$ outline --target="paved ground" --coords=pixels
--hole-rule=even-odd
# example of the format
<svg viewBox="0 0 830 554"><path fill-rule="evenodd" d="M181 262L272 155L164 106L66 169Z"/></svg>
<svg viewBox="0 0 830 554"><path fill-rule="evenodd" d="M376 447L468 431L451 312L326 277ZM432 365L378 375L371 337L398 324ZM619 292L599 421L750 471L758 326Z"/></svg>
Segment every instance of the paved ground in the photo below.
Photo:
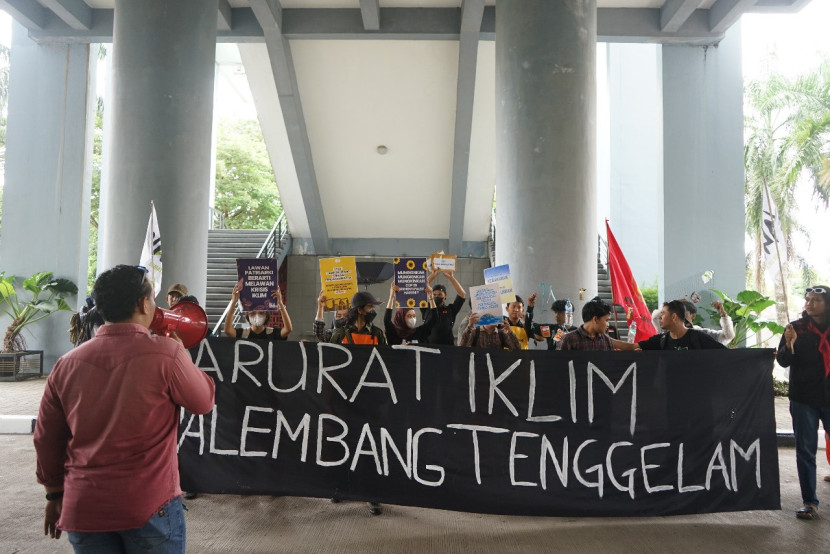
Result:
<svg viewBox="0 0 830 554"><path fill-rule="evenodd" d="M830 548L830 507L827 518L808 523L794 519L793 510L800 504L793 449L780 448L782 510L649 518L549 518L481 515L388 505L383 515L372 517L361 503L347 502L335 505L324 499L280 497L205 495L188 502L188 552L386 552L390 553L431 552L517 553L562 551L575 552L827 552ZM30 435L0 435L0 553L72 552L65 537L56 542L42 537L43 489L34 481L35 459ZM44 380L14 383L0 382L0 415L35 414ZM776 402L778 426L784 430L789 425L785 399ZM819 498L823 506L830 506L830 483L819 482Z"/></svg>

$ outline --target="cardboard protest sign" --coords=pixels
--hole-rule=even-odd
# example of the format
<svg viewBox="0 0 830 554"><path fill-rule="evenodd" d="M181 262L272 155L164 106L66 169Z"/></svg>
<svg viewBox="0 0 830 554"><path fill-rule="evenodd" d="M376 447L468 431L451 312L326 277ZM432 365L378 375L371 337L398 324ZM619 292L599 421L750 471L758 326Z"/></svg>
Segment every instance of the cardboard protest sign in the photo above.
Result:
<svg viewBox="0 0 830 554"><path fill-rule="evenodd" d="M192 492L308 496L347 499L483 513L571 517L640 517L748 510L780 510L779 474L772 379L773 358L771 349L706 350L653 352L509 351L442 346L373 347L297 342L208 339L190 350L196 364L216 380L216 407L201 416L181 413L178 448L182 488Z"/></svg>
<svg viewBox="0 0 830 554"><path fill-rule="evenodd" d="M503 322L503 314L501 296L501 287L497 284L489 284L491 285L472 286L469 290L471 301L471 311L479 314L479 319L475 325L479 326L495 324L499 324Z"/></svg>
<svg viewBox="0 0 830 554"><path fill-rule="evenodd" d="M415 258L394 258L394 280L399 289L395 296L395 307L424 308L429 306L425 289L427 282L427 269L426 258L422 257Z"/></svg>
<svg viewBox="0 0 830 554"><path fill-rule="evenodd" d="M510 276L509 264L503 264L495 267L484 269L484 274L485 284L498 284L501 288L501 303L505 304L516 301L516 297L513 288L512 280Z"/></svg>
<svg viewBox="0 0 830 554"><path fill-rule="evenodd" d="M274 295L278 288L278 270L276 258L254 258L252 259L236 259L237 265L237 275L241 286L239 300L242 311L269 311L278 310L278 302Z"/></svg>
<svg viewBox="0 0 830 554"><path fill-rule="evenodd" d="M350 308L351 298L358 290L356 265L354 256L345 256L334 258L324 258L319 260L321 280L321 287L326 298L324 306L324 311L333 311Z"/></svg>
<svg viewBox="0 0 830 554"><path fill-rule="evenodd" d="M440 254L438 255L434 255L430 260L430 264L433 269L455 271L457 263L457 256L448 254Z"/></svg>

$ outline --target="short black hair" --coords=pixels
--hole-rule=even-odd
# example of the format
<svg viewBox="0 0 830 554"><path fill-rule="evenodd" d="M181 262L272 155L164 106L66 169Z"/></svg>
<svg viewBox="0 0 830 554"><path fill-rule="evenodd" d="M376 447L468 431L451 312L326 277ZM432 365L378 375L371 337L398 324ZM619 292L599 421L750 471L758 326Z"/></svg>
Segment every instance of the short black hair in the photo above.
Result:
<svg viewBox="0 0 830 554"><path fill-rule="evenodd" d="M566 310L567 301L565 300L555 300L551 307L551 310L555 312L565 312Z"/></svg>
<svg viewBox="0 0 830 554"><path fill-rule="evenodd" d="M691 302L687 300L681 300L685 309L687 314L697 315L697 309L695 305Z"/></svg>
<svg viewBox="0 0 830 554"><path fill-rule="evenodd" d="M517 295L515 295L515 299L513 302L509 302L505 304L506 309L508 307L509 307L510 304L517 302L523 304L524 304L524 302L521 296Z"/></svg>
<svg viewBox="0 0 830 554"><path fill-rule="evenodd" d="M583 323L590 321L595 317L600 318L604 317L606 315L610 315L612 310L610 305L601 299L593 299L582 306L582 315Z"/></svg>
<svg viewBox="0 0 830 554"><path fill-rule="evenodd" d="M151 297L154 288L146 278L146 270L135 266L122 264L104 272L96 279L93 292L97 309L106 321L116 323L128 320L132 317L139 302L142 298Z"/></svg>
<svg viewBox="0 0 830 554"><path fill-rule="evenodd" d="M669 313L673 313L679 317L681 321L685 321L686 312L686 308L683 300L674 300L669 302L665 302L662 306L666 307Z"/></svg>
<svg viewBox="0 0 830 554"><path fill-rule="evenodd" d="M199 305L199 301L198 300L195 296L191 295L185 295L183 296L179 294L180 298L179 297L179 302L191 302L195 304Z"/></svg>

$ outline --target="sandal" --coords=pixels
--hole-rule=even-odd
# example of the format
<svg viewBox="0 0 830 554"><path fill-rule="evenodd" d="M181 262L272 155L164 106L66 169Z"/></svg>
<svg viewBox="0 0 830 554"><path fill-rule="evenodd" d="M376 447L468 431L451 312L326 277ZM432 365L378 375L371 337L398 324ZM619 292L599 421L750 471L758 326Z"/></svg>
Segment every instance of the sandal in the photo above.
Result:
<svg viewBox="0 0 830 554"><path fill-rule="evenodd" d="M819 518L818 514L817 507L813 505L809 504L804 504L804 506L796 511L796 517L799 519L810 520L814 520Z"/></svg>

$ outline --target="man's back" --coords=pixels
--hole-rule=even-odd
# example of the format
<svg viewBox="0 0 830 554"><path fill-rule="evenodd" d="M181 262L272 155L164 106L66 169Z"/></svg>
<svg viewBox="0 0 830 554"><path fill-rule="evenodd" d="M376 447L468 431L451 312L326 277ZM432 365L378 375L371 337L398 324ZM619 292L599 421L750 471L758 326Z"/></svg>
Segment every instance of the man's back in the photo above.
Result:
<svg viewBox="0 0 830 554"><path fill-rule="evenodd" d="M102 326L96 337L61 358L48 378L35 433L35 444L38 451L38 479L46 485L63 483L64 493L60 528L71 531L106 531L140 527L159 507L180 494L176 453L177 405L195 413L205 413L213 407L213 380L193 365L187 352L177 341L163 337L154 337L141 325L122 323Z"/></svg>

